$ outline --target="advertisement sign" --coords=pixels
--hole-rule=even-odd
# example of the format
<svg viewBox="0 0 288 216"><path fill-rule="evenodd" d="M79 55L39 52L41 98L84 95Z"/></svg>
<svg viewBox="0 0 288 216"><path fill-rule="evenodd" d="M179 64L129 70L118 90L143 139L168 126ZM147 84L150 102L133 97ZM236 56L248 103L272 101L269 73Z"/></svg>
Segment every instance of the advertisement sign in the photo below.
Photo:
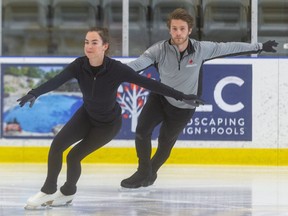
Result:
<svg viewBox="0 0 288 216"><path fill-rule="evenodd" d="M82 103L81 94L79 90L77 82L73 81L66 83L56 90L47 94L45 94L39 97L31 109L28 104L22 107L18 105L17 100L26 94L33 88L50 79L64 69L65 65L52 65L32 64L30 65L2 64L3 82L2 87L3 97L2 120L3 118L2 131L3 137L27 137L29 138L38 137L42 138L47 137L53 137L70 118L81 104Z"/></svg>
<svg viewBox="0 0 288 216"><path fill-rule="evenodd" d="M248 141L252 140L252 65L204 65L203 72L203 92L202 97L206 103L204 106L197 108L193 117L180 135L178 140L236 140ZM118 139L134 139L137 121L141 108L146 100L145 90L138 88L131 88L129 85L124 88L124 93L129 99L121 99L132 103L126 105L127 109L123 115L123 125L121 131L118 135ZM149 76L157 79L157 74L155 68L151 67L144 72ZM152 138L156 139L158 136L158 128L156 128L153 134ZM133 105L133 100L135 104Z"/></svg>
<svg viewBox="0 0 288 216"><path fill-rule="evenodd" d="M30 90L54 76L64 68L66 64L55 65L51 64L2 64L2 122L2 137L19 138L53 138L74 113L82 104L81 92L79 91L77 82L73 80L65 84L55 91L46 94L39 97L31 109L28 104L21 108L16 101ZM179 137L180 140L252 140L252 65L204 65L203 70L203 94L202 98L206 101L205 105L197 109L193 117L184 129L182 134ZM137 122L138 117L146 101L149 91L133 84L129 83L123 83L118 90L117 100L122 108L122 112L123 122L121 130L115 139L134 139ZM158 79L157 73L154 67L149 67L142 75L151 78ZM153 138L157 138L158 128L154 131Z"/></svg>
<svg viewBox="0 0 288 216"><path fill-rule="evenodd" d="M212 140L235 140L252 141L252 65L204 65L203 84L203 98L206 102L206 104L199 108L181 135L179 139Z"/></svg>

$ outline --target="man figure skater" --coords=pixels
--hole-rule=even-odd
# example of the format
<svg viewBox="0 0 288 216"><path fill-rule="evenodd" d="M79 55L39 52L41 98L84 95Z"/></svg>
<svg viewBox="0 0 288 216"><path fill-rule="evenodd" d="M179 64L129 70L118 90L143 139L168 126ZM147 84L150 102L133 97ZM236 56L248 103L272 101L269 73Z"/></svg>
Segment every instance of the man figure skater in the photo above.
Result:
<svg viewBox="0 0 288 216"><path fill-rule="evenodd" d="M243 43L239 42L219 43L190 39L189 36L192 32L194 22L194 18L184 9L178 8L171 13L168 19L167 24L171 37L169 40L161 41L153 45L149 48L136 60L127 64L136 71L140 71L154 64L157 68L160 76L161 82L171 87L187 94L193 94L201 96L202 86L202 72L201 67L205 61L216 58L234 55L240 55L252 53L257 53L262 51L269 52L277 52L273 47L277 47L278 43L274 41L268 41L265 43ZM180 133L192 117L195 111L195 106L151 92L149 97L140 114L137 125L135 142L138 159L138 170L130 177L121 181L121 186L125 188L134 188L145 187L153 184L157 177L157 172L169 157L172 149ZM151 136L154 128L161 123L158 139L158 145L155 155L151 158Z"/></svg>

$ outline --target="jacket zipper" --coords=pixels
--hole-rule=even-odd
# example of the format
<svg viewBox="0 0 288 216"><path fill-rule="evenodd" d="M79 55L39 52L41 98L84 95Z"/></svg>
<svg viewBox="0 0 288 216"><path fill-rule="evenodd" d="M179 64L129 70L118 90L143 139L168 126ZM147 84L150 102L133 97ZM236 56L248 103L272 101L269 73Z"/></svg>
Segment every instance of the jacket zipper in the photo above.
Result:
<svg viewBox="0 0 288 216"><path fill-rule="evenodd" d="M96 74L93 78L92 91L92 97L94 97L94 91L97 78L97 76Z"/></svg>
<svg viewBox="0 0 288 216"><path fill-rule="evenodd" d="M180 70L180 64L181 60L178 54L178 53L177 49L173 46L172 46L174 49L176 53L176 57L178 62L178 70Z"/></svg>
<svg viewBox="0 0 288 216"><path fill-rule="evenodd" d="M190 54L186 54L185 56L184 54L180 60L178 60L178 68L180 71L180 66L181 62L185 57L189 55Z"/></svg>
<svg viewBox="0 0 288 216"><path fill-rule="evenodd" d="M182 59L178 54L179 51L173 46L174 50L175 50L178 63L178 69L180 72L181 66L180 68L181 64L181 60L185 57L189 55L183 56L182 55Z"/></svg>
<svg viewBox="0 0 288 216"><path fill-rule="evenodd" d="M103 70L104 69L101 70L97 73L95 75L92 73L93 74L93 78L92 91L92 97L94 97L94 91L97 79L97 78L99 75Z"/></svg>

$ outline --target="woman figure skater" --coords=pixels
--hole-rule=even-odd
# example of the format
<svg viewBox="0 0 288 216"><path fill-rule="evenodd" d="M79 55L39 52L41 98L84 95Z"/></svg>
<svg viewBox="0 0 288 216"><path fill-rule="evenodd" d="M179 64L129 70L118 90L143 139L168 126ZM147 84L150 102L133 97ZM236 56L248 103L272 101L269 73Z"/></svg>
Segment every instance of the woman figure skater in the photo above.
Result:
<svg viewBox="0 0 288 216"><path fill-rule="evenodd" d="M28 199L25 209L33 209L42 206L49 205L53 206L62 205L72 202L77 189L76 185L81 173L81 160L93 152L102 147L113 139L117 134L121 127L122 119L120 105L116 102L117 91L118 87L124 82L133 83L157 93L174 98L196 106L203 104L203 101L195 95L191 94L187 95L152 79L140 75L126 65L107 56L109 45L109 34L107 28L91 28L86 34L84 48L85 56L77 58L65 68L62 72L38 87L30 91L24 96L17 100L22 108L26 102L32 107L37 97L48 92L52 91L73 78L77 80L83 96L83 104L55 137L53 140L49 151L47 177L40 191L36 194ZM66 182L57 191L57 179L62 167L63 152L69 147L77 143L70 151L67 156L67 173Z"/></svg>

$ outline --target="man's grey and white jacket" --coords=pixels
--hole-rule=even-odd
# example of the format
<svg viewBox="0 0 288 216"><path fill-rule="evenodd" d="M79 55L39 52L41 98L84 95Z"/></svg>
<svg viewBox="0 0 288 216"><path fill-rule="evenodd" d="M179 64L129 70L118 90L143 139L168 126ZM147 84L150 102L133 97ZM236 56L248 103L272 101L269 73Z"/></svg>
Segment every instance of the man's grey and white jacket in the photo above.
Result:
<svg viewBox="0 0 288 216"><path fill-rule="evenodd" d="M255 43L251 44L249 43L235 42L219 43L207 41L198 41L193 39L189 39L188 46L181 58L180 52L176 46L171 44L171 39L169 40L161 41L148 48L139 58L127 64L136 71L140 72L153 64L158 70L161 82L169 86L186 94L193 94L201 96L202 90L202 66L205 61L217 58L256 53L262 51L263 43ZM181 101L178 101L170 97L166 97L170 104L179 108L189 108L193 109L194 107Z"/></svg>

